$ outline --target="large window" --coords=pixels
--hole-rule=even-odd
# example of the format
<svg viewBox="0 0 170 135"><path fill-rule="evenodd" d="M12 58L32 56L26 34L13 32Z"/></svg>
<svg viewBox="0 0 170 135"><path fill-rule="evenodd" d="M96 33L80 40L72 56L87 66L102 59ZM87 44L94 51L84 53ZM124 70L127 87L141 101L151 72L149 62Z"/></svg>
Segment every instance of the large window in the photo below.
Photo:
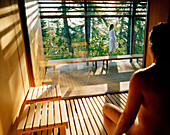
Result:
<svg viewBox="0 0 170 135"><path fill-rule="evenodd" d="M91 57L100 56L104 56L108 55L108 45L109 41L108 32L109 25L113 23L115 26L115 32L117 40L117 47L116 51L114 55L128 54L143 53L144 39L145 24L146 12L146 2L138 2L98 1L52 1L42 0L44 1L39 1L41 22L42 26L42 30L44 45L44 51L46 58L54 59L69 58Z"/></svg>

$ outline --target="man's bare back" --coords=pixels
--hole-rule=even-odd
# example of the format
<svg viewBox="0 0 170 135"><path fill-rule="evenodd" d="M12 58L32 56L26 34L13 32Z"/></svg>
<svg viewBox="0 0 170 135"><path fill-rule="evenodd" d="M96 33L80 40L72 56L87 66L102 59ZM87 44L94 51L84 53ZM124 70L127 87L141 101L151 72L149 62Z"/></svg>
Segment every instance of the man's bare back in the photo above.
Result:
<svg viewBox="0 0 170 135"><path fill-rule="evenodd" d="M139 77L139 80L137 78L134 82L133 81L131 85L133 85L137 84L141 86L139 89L141 91L142 97L142 102L137 115L138 119L138 124L135 125L133 130L137 130L132 134L154 135L159 134L157 135L166 134L170 134L170 130L169 123L170 125L169 112L169 100L168 96L169 94L167 84L164 83L167 82L163 79L168 79L164 76L163 75L161 70L160 72L159 66L153 64L150 67L139 71L133 75Z"/></svg>

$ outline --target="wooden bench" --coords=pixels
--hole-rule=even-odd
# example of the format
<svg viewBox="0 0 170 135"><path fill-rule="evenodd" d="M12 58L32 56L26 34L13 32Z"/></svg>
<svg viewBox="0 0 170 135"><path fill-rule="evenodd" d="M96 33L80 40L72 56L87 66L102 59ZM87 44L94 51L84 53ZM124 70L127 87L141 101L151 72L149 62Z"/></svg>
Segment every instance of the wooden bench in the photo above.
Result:
<svg viewBox="0 0 170 135"><path fill-rule="evenodd" d="M59 128L60 130L60 135L66 135L66 128L68 128L68 120L65 102L64 100L61 100L61 94L59 85L55 86L56 85L49 85L47 86L33 87L32 86L28 92L24 109L21 113L21 117L19 118L19 122L17 130L18 134L27 134L31 133L36 132L41 134L41 131L46 132L48 129L48 133L53 132L53 129ZM54 130L54 134L56 134L55 131L57 130Z"/></svg>
<svg viewBox="0 0 170 135"><path fill-rule="evenodd" d="M49 101L54 101L61 100L61 93L60 86L59 84L57 85L48 85L37 87L31 87L28 91L27 97L26 100L26 104L30 104L38 102Z"/></svg>
<svg viewBox="0 0 170 135"><path fill-rule="evenodd" d="M53 71L55 71L55 65L60 64L65 64L76 63L91 62L95 62L95 67L97 70L97 61L106 61L106 66L108 69L108 61L112 60L116 60L129 59L137 59L137 63L138 61L138 59L143 58L143 54L135 54L131 55L125 55L109 56L94 57L86 58L80 58L68 59L52 60L48 60L48 62L46 64L47 68L49 66L53 66Z"/></svg>

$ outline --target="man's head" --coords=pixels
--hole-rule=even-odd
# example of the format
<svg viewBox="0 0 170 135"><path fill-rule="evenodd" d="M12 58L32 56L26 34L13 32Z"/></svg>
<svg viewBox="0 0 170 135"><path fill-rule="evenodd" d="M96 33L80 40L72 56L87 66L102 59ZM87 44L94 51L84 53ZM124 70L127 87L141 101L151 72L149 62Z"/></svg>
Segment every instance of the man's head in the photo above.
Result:
<svg viewBox="0 0 170 135"><path fill-rule="evenodd" d="M168 55L168 51L170 54L170 50L168 45L170 45L170 28L169 23L159 23L158 25L154 26L151 32L150 37L150 42L151 42L150 46L153 53L154 57L155 58L159 61L162 61L165 57L166 56Z"/></svg>

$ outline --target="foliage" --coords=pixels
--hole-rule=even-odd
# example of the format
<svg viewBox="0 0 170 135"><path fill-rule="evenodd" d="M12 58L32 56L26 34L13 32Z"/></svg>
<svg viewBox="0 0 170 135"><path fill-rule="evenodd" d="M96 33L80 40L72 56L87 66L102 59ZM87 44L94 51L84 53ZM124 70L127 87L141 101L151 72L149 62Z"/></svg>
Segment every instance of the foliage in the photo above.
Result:
<svg viewBox="0 0 170 135"><path fill-rule="evenodd" d="M85 19L83 18L67 18L67 23L68 24L64 23L64 19L62 18L58 18L54 19L43 19L41 20L42 32L44 49L44 53L46 57L46 58L51 59L76 58L85 57L85 53L86 49L85 44ZM95 17L89 19L90 24L88 27L90 31L89 35L89 42L88 51L89 57L102 56L110 55L109 54L109 46L108 48L109 42L108 27L112 22L115 26L115 33L117 40L117 45L116 52L112 55L119 55L128 54L130 49L130 29L129 27L130 21L128 17L121 17L109 18ZM144 41L145 21L139 18L135 21L135 27L134 31L135 39L135 53L138 54L142 54L143 52ZM69 30L67 37L66 38L65 32L65 28L67 24ZM70 39L71 37L71 44L67 42L69 36ZM70 47L74 50L71 52L69 48ZM93 14L95 13L94 11Z"/></svg>

